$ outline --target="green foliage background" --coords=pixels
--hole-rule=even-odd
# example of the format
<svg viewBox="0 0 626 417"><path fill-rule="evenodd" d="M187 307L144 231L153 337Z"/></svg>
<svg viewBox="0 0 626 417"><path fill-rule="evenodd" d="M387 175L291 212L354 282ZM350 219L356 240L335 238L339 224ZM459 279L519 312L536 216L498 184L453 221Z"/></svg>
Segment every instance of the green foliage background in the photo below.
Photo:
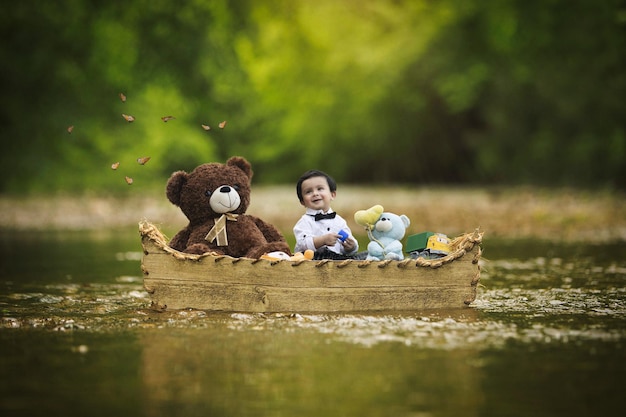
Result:
<svg viewBox="0 0 626 417"><path fill-rule="evenodd" d="M2 84L0 193L84 191L123 193L133 189L162 187L171 172L240 154L250 159L256 172L255 183L294 183L302 171L314 167L328 171L341 182L420 184L452 183L568 185L625 189L626 185L626 6L622 1L420 0L357 0L180 1L133 0L128 2L76 0L3 2L0 17L0 80ZM140 155L153 158L143 167L135 162ZM125 186L124 174L136 179L132 187ZM132 114L137 120L128 124L120 114ZM170 114L177 118L164 124L159 118ZM122 91L129 99L123 104L117 95ZM122 163L116 172L109 167L115 161ZM225 130L216 126L223 120L228 121ZM204 132L200 124L208 124L213 129Z"/></svg>

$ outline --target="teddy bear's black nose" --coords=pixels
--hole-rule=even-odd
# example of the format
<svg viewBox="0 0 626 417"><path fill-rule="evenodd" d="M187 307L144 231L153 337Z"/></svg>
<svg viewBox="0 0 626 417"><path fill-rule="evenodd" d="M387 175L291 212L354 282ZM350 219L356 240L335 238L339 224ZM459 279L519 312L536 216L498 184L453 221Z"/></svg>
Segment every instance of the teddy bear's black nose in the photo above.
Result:
<svg viewBox="0 0 626 417"><path fill-rule="evenodd" d="M224 193L229 193L231 191L231 187L227 186L222 186L219 190L219 192Z"/></svg>

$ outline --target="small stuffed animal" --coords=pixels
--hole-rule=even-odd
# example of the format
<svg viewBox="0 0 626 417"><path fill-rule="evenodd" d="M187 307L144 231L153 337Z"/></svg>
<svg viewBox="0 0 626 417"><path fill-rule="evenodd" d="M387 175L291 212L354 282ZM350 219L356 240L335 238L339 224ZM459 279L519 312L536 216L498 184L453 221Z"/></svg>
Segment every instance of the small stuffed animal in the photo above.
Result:
<svg viewBox="0 0 626 417"><path fill-rule="evenodd" d="M370 242L367 247L368 253L366 260L400 260L404 259L403 248L401 241L405 234L406 230L410 224L409 218L405 215L397 215L393 213L385 212L382 206L378 205L364 211L362 210L355 213L355 221L366 228ZM374 213L380 213L378 218L374 220Z"/></svg>
<svg viewBox="0 0 626 417"><path fill-rule="evenodd" d="M290 249L281 233L273 226L254 216L245 214L250 202L251 180L253 174L250 163L244 157L231 157L225 164L217 163L209 163L198 166L190 173L179 171L173 173L167 182L166 193L168 200L178 206L189 220L189 224L171 239L169 246L180 251L195 254L210 252L238 257L260 258L264 253L279 251L291 254Z"/></svg>
<svg viewBox="0 0 626 417"><path fill-rule="evenodd" d="M297 261L312 260L314 257L314 251L309 249L305 250L307 251L301 252L297 252L291 256L284 252L278 251L267 253L261 256L261 260L262 259L273 261L285 260L288 261Z"/></svg>

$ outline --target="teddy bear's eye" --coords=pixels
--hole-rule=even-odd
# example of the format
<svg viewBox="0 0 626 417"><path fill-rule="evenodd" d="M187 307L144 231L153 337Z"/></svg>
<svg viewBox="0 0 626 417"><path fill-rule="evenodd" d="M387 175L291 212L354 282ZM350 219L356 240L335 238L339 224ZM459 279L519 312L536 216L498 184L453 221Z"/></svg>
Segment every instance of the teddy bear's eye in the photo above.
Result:
<svg viewBox="0 0 626 417"><path fill-rule="evenodd" d="M240 187L238 184L234 184L236 185L233 185L233 188L236 190L234 191L239 191Z"/></svg>
<svg viewBox="0 0 626 417"><path fill-rule="evenodd" d="M208 190L205 192L205 196L209 197L211 196L211 192L212 191Z"/></svg>

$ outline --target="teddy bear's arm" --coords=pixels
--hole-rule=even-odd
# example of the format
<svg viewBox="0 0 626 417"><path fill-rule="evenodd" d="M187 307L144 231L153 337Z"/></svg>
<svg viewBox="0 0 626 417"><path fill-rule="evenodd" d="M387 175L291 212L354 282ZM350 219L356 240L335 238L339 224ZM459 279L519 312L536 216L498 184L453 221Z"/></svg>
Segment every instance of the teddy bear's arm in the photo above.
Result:
<svg viewBox="0 0 626 417"><path fill-rule="evenodd" d="M262 236L263 243L251 244L245 256L253 258L258 258L265 253L277 251L282 251L289 255L292 255L290 249L285 239L276 227L254 216L243 215L254 224ZM251 238L250 230L248 230L248 237Z"/></svg>
<svg viewBox="0 0 626 417"><path fill-rule="evenodd" d="M370 241L367 247L367 250L370 255L377 256L382 256L383 252L383 248L382 247L379 243L374 241Z"/></svg>
<svg viewBox="0 0 626 417"><path fill-rule="evenodd" d="M190 228L186 227L180 231L170 240L169 245L172 248L182 252L186 249L189 238L190 232Z"/></svg>
<svg viewBox="0 0 626 417"><path fill-rule="evenodd" d="M268 242L286 242L284 237L276 227L254 216L250 216L259 229L262 233L267 241Z"/></svg>
<svg viewBox="0 0 626 417"><path fill-rule="evenodd" d="M400 241L396 240L392 242L391 242L387 245L385 249L387 253L393 252L401 254L402 252L402 244Z"/></svg>

